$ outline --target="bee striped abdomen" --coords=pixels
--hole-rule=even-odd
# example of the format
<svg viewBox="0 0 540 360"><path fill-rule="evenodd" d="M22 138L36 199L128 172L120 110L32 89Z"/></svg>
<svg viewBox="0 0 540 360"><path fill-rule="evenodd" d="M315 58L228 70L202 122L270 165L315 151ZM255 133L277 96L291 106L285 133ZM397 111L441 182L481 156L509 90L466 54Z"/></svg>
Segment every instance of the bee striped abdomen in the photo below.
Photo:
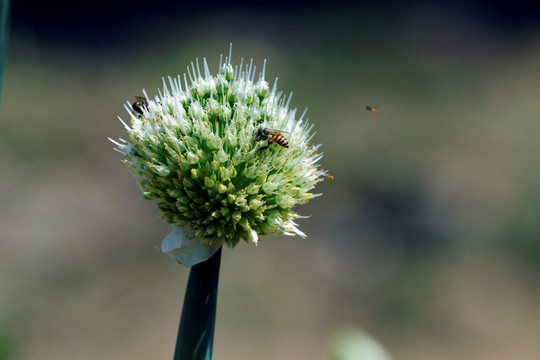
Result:
<svg viewBox="0 0 540 360"><path fill-rule="evenodd" d="M287 148L289 147L289 144L286 138L282 135L278 133L274 133L272 136L271 141L276 143L281 146Z"/></svg>

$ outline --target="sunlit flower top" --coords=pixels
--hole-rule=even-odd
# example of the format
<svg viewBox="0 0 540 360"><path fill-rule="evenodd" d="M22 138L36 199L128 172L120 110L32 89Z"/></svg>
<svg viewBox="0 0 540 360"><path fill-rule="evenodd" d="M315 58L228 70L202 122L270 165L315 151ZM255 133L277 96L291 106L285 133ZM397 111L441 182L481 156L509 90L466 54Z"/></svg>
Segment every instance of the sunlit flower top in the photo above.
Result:
<svg viewBox="0 0 540 360"><path fill-rule="evenodd" d="M217 75L212 76L204 59L202 72L198 62L192 63L184 77L171 78L154 99L149 98L140 109L140 114L127 107L131 120L131 125L124 124L129 136L128 140L113 141L117 150L124 155L127 168L135 175L143 178L140 182L144 199L157 200L160 216L175 227L175 231L164 239L161 249L186 266L205 260L223 244L233 247L241 240L257 244L260 235L280 234L305 236L294 221L300 216L293 211L294 204L302 204L319 195L310 192L326 173L316 164L322 155L317 153L318 146L310 144L312 126L304 119L304 114L297 118L296 109L289 109L291 96L286 97L276 89L277 79L272 88L264 79L264 70L257 76L253 61L233 67L229 56L221 64ZM288 142L288 148L278 142L280 135ZM202 256L193 252L209 253Z"/></svg>

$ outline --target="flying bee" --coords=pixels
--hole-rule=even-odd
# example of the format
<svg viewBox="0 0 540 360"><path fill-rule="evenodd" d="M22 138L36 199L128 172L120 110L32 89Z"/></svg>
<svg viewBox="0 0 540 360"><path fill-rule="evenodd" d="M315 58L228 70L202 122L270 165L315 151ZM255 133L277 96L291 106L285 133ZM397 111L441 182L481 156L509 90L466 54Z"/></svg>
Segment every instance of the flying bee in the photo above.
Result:
<svg viewBox="0 0 540 360"><path fill-rule="evenodd" d="M134 110L141 115L143 114L143 108L148 108L148 102L146 98L139 96L135 96L135 98L137 101L132 104L132 106L133 110Z"/></svg>
<svg viewBox="0 0 540 360"><path fill-rule="evenodd" d="M372 112L374 114L376 114L378 110L378 107L367 106L366 104L366 110Z"/></svg>
<svg viewBox="0 0 540 360"><path fill-rule="evenodd" d="M257 150L259 151L267 149L273 142L283 147L288 148L289 144L287 140L281 133L283 131L271 130L273 129L258 127L256 134L256 141L264 140L268 141L267 145L260 148Z"/></svg>
<svg viewBox="0 0 540 360"><path fill-rule="evenodd" d="M321 175L330 179L330 180L334 180L334 176L330 174L326 173L322 173Z"/></svg>

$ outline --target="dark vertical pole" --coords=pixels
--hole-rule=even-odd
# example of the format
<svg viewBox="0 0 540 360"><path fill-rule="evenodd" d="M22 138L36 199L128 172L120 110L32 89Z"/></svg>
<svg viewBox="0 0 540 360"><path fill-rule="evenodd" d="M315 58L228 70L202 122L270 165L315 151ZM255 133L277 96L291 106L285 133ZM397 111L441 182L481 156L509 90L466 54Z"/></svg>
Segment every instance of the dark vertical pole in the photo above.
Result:
<svg viewBox="0 0 540 360"><path fill-rule="evenodd" d="M1 0L0 15L0 104L1 102L2 88L4 77L4 69L7 59L7 53L9 34L9 12L10 4L9 0Z"/></svg>

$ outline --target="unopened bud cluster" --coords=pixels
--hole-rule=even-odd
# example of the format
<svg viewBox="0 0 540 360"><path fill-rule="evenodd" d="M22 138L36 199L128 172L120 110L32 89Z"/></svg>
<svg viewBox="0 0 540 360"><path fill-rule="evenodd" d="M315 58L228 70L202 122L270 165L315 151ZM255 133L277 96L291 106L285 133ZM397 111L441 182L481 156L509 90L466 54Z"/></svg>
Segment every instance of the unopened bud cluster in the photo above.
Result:
<svg viewBox="0 0 540 360"><path fill-rule="evenodd" d="M204 60L202 72L197 61L183 77L169 78L168 85L164 80L163 89L154 99L149 99L140 114L128 108L131 119L130 125L124 124L129 136L127 140L114 141L118 151L125 155L125 164L132 173L139 177L144 199L155 200L161 216L167 222L183 229L193 237L206 244L225 244L233 248L240 240L257 243L259 236L273 234L299 235L305 237L294 221L299 217L292 208L297 204L304 204L316 195L310 192L325 172L316 165L322 155L317 154L317 147L309 143L311 127L303 117L297 118L296 109L289 109L290 98L277 91L276 84L272 87L264 80L264 70L257 77L253 63L233 67L229 59L222 61L217 75L212 76ZM265 150L259 150L268 141L255 141L258 128L269 128L277 131L288 139L289 148L273 143Z"/></svg>

